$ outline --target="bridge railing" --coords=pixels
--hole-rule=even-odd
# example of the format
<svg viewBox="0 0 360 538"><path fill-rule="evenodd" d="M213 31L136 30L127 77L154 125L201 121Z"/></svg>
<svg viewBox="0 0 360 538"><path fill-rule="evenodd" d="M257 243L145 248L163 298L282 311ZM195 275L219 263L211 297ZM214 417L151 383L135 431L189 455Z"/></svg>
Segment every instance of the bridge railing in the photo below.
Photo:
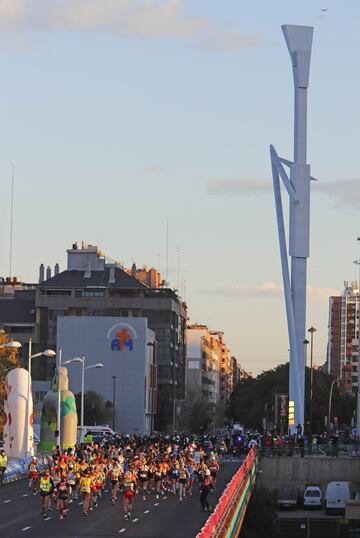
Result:
<svg viewBox="0 0 360 538"><path fill-rule="evenodd" d="M207 520L205 524L196 538L227 538L236 537L240 531L253 488L255 483L258 463L258 451L257 447L253 447L248 454L245 460L224 491L217 504L214 511Z"/></svg>

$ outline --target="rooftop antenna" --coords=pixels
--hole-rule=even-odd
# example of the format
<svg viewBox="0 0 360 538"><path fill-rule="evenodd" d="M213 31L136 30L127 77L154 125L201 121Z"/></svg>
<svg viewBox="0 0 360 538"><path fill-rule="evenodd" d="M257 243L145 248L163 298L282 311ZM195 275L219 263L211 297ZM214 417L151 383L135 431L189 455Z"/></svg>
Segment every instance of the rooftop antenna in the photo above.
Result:
<svg viewBox="0 0 360 538"><path fill-rule="evenodd" d="M177 247L177 286L178 294L180 294L180 249L181 248Z"/></svg>
<svg viewBox="0 0 360 538"><path fill-rule="evenodd" d="M169 258L169 221L167 217L166 222L166 264L165 279L168 286L168 278L169 264L168 266Z"/></svg>
<svg viewBox="0 0 360 538"><path fill-rule="evenodd" d="M304 434L305 365L305 354L304 345L306 325L306 290L307 260L309 253L310 215L310 167L307 163L307 91L309 84L309 76L313 31L313 27L288 25L283 25L282 29L291 59L294 83L294 160L290 161L279 157L274 147L270 146L271 161L282 270L290 349L289 378L289 411L291 406L292 413L289 417L289 427L292 434L296 433L296 428L299 424ZM290 219L289 247L287 246L281 195L280 178L289 194L289 215ZM288 261L291 256L291 277ZM289 176L285 169L284 165L290 169Z"/></svg>
<svg viewBox="0 0 360 538"><path fill-rule="evenodd" d="M15 165L11 163L11 203L10 224L10 235L9 256L9 276L12 277L12 263L13 241L13 220L14 198L14 171Z"/></svg>

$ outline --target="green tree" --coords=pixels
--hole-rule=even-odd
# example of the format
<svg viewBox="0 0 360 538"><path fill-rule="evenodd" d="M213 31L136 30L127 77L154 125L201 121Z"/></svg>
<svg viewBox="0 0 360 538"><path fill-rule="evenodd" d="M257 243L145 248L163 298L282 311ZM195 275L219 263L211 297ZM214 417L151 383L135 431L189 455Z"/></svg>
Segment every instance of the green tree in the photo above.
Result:
<svg viewBox="0 0 360 538"><path fill-rule="evenodd" d="M269 421L274 421L275 393L288 393L288 385L289 365L285 364L262 373L257 378L244 380L237 385L227 404L226 413L228 417L240 422L250 428L262 429L263 419L266 415ZM325 428L325 417L328 413L329 394L332 378L324 372L317 370L313 370L313 433L323 433ZM340 392L339 388L335 385L333 393L332 406L332 417L337 416L339 426L349 429L355 408L355 399ZM310 376L310 369L306 368L306 394L305 398L306 404L306 421L310 416L310 402L309 398Z"/></svg>
<svg viewBox="0 0 360 538"><path fill-rule="evenodd" d="M84 399L84 425L102 425L108 423L112 413L112 403L108 401L105 402L103 397L95 391L90 390L85 392ZM81 393L77 393L75 396L77 411L79 419L80 421L81 411Z"/></svg>
<svg viewBox="0 0 360 538"><path fill-rule="evenodd" d="M4 431L2 430L5 423L4 406L4 402L6 394L5 387L5 379L8 372L16 368L20 367L18 359L17 349L11 348L1 347L0 350L0 432ZM9 338L4 330L0 330L0 344L5 344L9 342Z"/></svg>
<svg viewBox="0 0 360 538"><path fill-rule="evenodd" d="M212 420L212 414L205 397L200 393L195 390L189 390L187 393L180 417L178 421L179 429L187 431L191 433L198 433L206 429Z"/></svg>

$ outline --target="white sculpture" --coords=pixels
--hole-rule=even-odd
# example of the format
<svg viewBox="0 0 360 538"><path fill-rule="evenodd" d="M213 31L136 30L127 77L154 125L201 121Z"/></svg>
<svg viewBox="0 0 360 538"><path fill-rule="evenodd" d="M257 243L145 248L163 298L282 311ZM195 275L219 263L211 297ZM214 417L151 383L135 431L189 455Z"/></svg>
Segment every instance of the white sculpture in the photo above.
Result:
<svg viewBox="0 0 360 538"><path fill-rule="evenodd" d="M29 406L27 406L28 382L28 371L22 368L15 368L8 373L5 380L6 398L4 404L4 410L6 417L6 422L4 426L4 449L9 457L20 458L25 458L26 455L33 454L34 447L33 430L32 419L33 421L33 407L32 394L30 389L30 397Z"/></svg>

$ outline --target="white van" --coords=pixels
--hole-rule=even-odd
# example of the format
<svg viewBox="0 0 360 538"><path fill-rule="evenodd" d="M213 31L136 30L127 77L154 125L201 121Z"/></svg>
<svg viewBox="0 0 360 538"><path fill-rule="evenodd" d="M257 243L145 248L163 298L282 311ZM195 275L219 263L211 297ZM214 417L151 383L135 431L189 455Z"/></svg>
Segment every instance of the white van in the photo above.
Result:
<svg viewBox="0 0 360 538"><path fill-rule="evenodd" d="M327 486L325 497L325 513L328 514L332 512L337 512L344 513L346 506L346 501L350 500L351 498L350 482L341 481L337 482L330 482Z"/></svg>
<svg viewBox="0 0 360 538"><path fill-rule="evenodd" d="M320 486L316 485L308 485L305 490L304 495L304 508L321 508L322 506L322 499Z"/></svg>
<svg viewBox="0 0 360 538"><path fill-rule="evenodd" d="M115 435L115 433L109 426L106 425L102 426L84 426L83 429L83 436L86 441L86 437L90 435L91 437L94 436L101 436L105 437L109 436L110 437ZM80 442L81 432L82 429L80 425L77 428L77 442Z"/></svg>

